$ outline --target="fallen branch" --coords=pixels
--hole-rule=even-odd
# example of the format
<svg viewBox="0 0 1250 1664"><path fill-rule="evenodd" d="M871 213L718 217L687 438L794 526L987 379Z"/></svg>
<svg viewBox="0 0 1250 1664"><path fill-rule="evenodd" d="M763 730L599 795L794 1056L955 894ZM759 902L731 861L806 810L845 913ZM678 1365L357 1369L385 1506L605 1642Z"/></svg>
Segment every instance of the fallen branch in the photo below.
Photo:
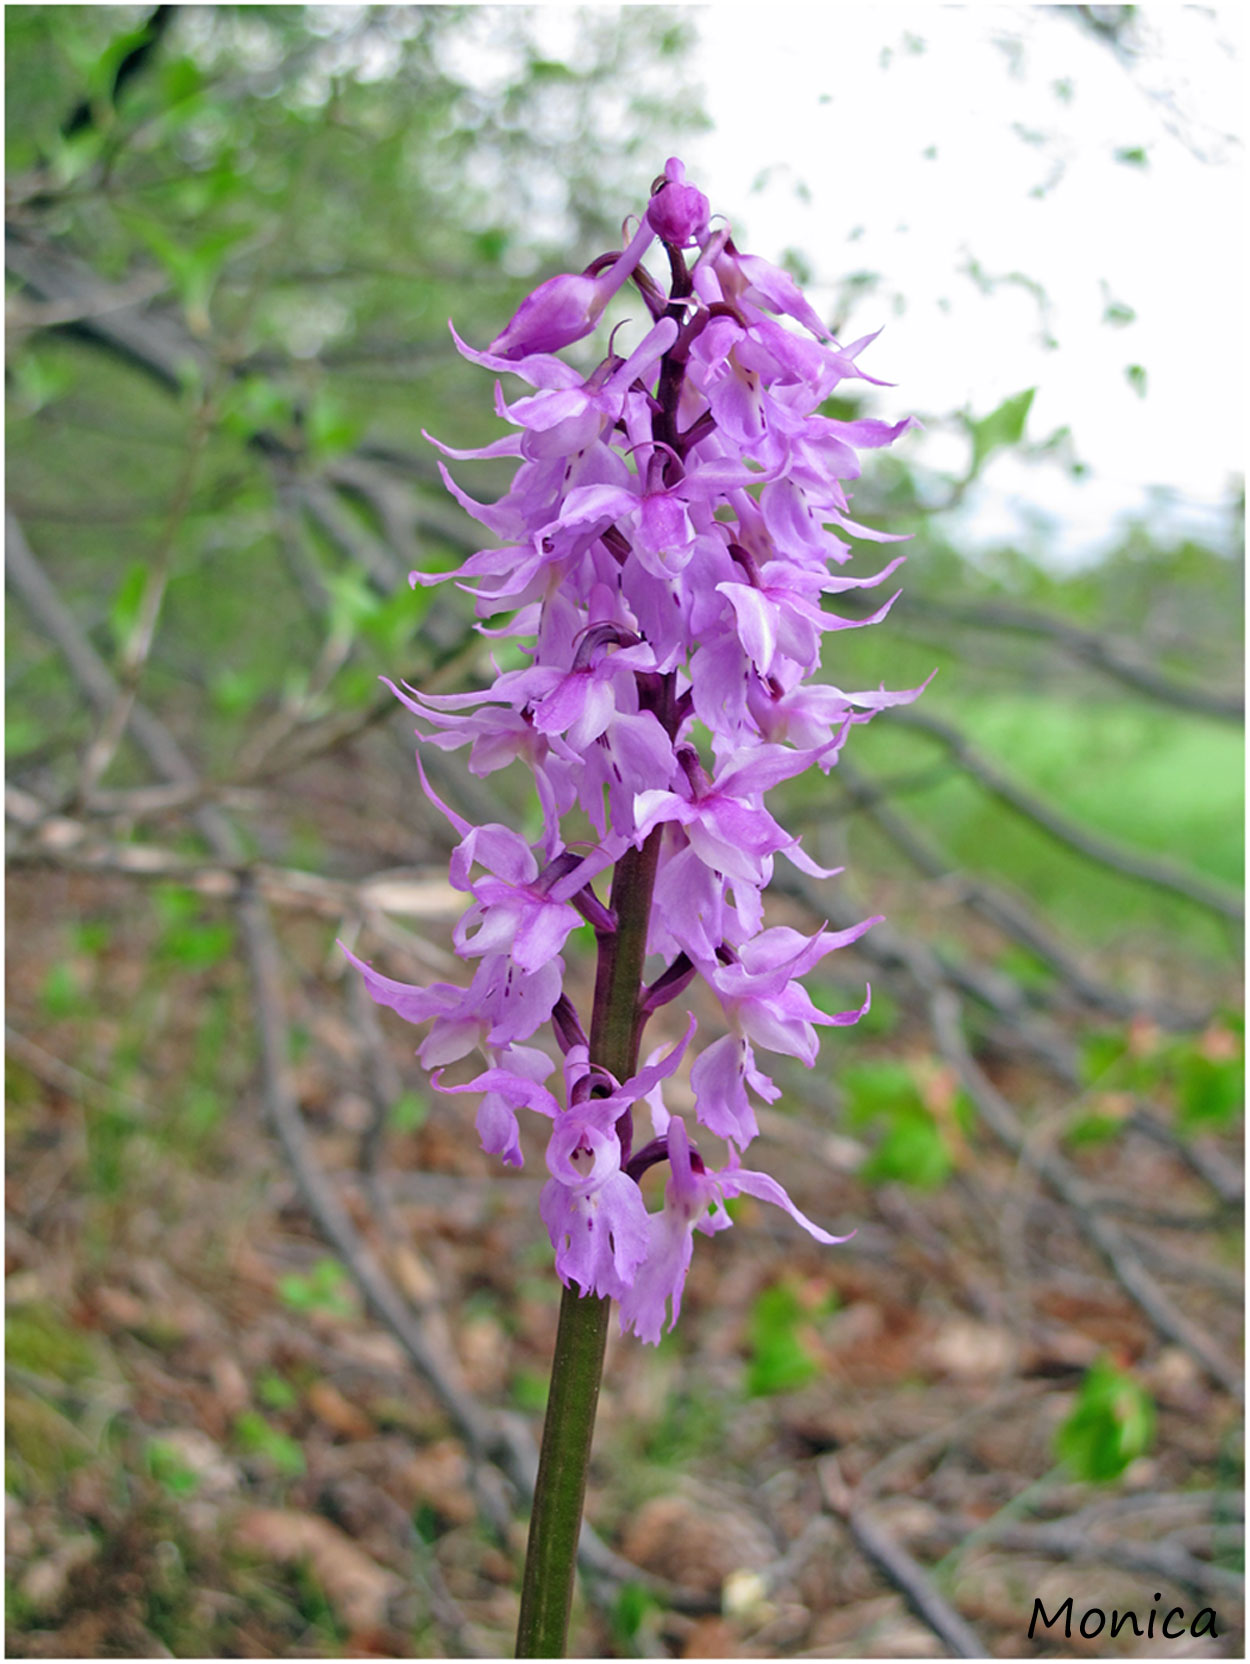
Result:
<svg viewBox="0 0 1250 1664"><path fill-rule="evenodd" d="M1199 1558L1173 1541L1143 1541L1125 1537L1103 1538L1092 1531L1080 1529L1070 1520L1027 1523L1007 1522L983 1525L960 1517L942 1519L942 1526L958 1537L976 1531L979 1547L990 1545L1012 1552L1042 1555L1081 1564L1100 1563L1145 1576L1174 1583L1202 1597L1242 1599L1245 1591L1242 1574Z"/></svg>
<svg viewBox="0 0 1250 1664"><path fill-rule="evenodd" d="M889 1536L882 1526L856 1504L855 1497L842 1480L835 1459L827 1458L818 1468L823 1498L830 1511L845 1523L858 1547L905 1599L919 1618L929 1627L953 1656L980 1659L988 1657L988 1648L936 1588L924 1568Z"/></svg>

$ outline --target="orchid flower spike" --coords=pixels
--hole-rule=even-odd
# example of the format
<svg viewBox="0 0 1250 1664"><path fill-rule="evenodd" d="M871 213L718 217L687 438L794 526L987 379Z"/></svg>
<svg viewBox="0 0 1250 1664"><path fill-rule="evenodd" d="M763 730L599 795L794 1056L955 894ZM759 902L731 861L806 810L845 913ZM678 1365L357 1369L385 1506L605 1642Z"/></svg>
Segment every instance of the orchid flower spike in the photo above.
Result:
<svg viewBox="0 0 1250 1664"><path fill-rule="evenodd" d="M801 1213L774 1177L741 1164L759 1130L755 1107L779 1097L767 1053L816 1064L820 1029L856 1022L869 999L833 1016L815 1003L801 979L877 921L810 935L765 922L764 895L779 855L814 877L830 877L765 805L774 787L813 768L829 772L856 727L923 690L847 692L818 677L825 640L885 618L893 596L867 616L841 617L838 595L889 579L899 559L853 575L843 570L859 541L893 541L850 517L849 489L860 473L859 451L893 443L912 422L840 421L821 413L844 382L876 382L858 364L870 338L841 346L789 273L741 250L677 158L669 158L623 247L538 285L484 352L453 338L469 361L527 384L519 396L497 389L495 411L509 431L475 452L438 447L453 460L512 457L513 484L497 503L476 502L440 462L449 490L491 537L453 573L413 573L414 583L453 581L474 597L481 632L521 642L526 661L479 690L437 695L390 684L416 721L420 746L468 751L468 770L481 777L514 764L533 775L543 819L535 841L502 824L473 825L423 786L458 835L449 878L468 899L453 945L472 970L466 986L398 984L349 954L374 999L428 1030L417 1052L438 1090L475 1099L482 1146L513 1167L524 1162L522 1117L547 1130L546 1174L539 1205L566 1286L618 1301L622 1328L653 1344L678 1317L696 1231L713 1235L731 1224L725 1201L743 1194L777 1206L820 1244L844 1241ZM576 367L557 354L592 335L629 284L643 327L627 357L613 343ZM694 1015L639 1060L645 1027L696 987L721 1021L698 1049ZM578 1011L580 944L599 955L592 1008ZM640 1181L653 1165L668 1167L661 1206L649 1208ZM663 1092L681 1069L686 1117L668 1113ZM642 263L658 239L668 289Z"/></svg>

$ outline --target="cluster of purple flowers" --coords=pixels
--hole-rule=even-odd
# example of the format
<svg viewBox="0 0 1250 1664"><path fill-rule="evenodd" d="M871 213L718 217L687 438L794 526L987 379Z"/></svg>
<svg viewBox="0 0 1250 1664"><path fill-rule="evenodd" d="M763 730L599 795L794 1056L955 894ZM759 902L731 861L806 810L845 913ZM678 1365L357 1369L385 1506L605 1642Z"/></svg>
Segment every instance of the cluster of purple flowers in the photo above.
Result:
<svg viewBox="0 0 1250 1664"><path fill-rule="evenodd" d="M724 1201L743 1192L778 1205L822 1243L840 1241L804 1217L775 1180L740 1164L758 1130L751 1096L773 1102L779 1090L758 1065L756 1048L815 1063L818 1025L852 1023L867 1009L822 1014L798 979L876 921L841 932L765 928L761 896L779 854L810 875L828 877L763 806L769 788L814 766L828 773L853 725L918 693L849 692L815 681L823 634L883 619L892 599L866 618L846 619L822 606L822 596L880 584L900 562L862 579L830 571L852 553L840 534L889 541L850 519L843 483L859 476L858 448L888 445L912 422L838 421L819 409L845 378L868 378L856 362L871 336L840 347L787 273L740 251L672 159L625 249L540 285L486 352L456 344L473 363L518 377L534 391L510 404L496 382L496 411L514 431L478 451L439 450L454 458L517 457L512 490L491 506L472 500L439 464L451 495L499 540L448 575L412 574L414 584L454 578L475 597L480 630L527 641L528 666L500 674L490 689L442 697L396 687L428 746L470 748L469 769L481 776L521 759L536 779L545 829L534 847L508 826L468 824L423 786L459 834L450 880L473 899L455 933L456 952L477 965L469 986L408 987L356 962L374 999L431 1028L417 1053L439 1090L481 1094L477 1123L484 1148L520 1166L518 1110L532 1110L552 1122L541 1208L564 1283L620 1301L622 1327L653 1343L678 1314L695 1229L714 1233L730 1224ZM566 938L588 921L601 951L593 1037L619 920L594 880L634 851L647 851L646 880L654 884L645 945L665 966L637 996L632 1052L649 1016L701 976L722 1009L728 1032L701 1051L689 1073L696 1121L729 1145L724 1167L709 1167L662 1096L697 1027L619 1080L596 1055L563 984ZM609 349L588 376L554 354L593 332L611 297L632 279L649 313L649 329L627 358ZM563 1058L563 1102L544 1084L557 1065L529 1040L549 1021ZM663 1210L649 1213L638 1180L660 1161L669 1167ZM440 1085L441 1069L478 1051L488 1067L462 1085ZM640 262L657 239L670 267L667 294ZM566 841L561 824L579 812L593 839ZM639 1146L632 1116L645 1103L653 1136Z"/></svg>

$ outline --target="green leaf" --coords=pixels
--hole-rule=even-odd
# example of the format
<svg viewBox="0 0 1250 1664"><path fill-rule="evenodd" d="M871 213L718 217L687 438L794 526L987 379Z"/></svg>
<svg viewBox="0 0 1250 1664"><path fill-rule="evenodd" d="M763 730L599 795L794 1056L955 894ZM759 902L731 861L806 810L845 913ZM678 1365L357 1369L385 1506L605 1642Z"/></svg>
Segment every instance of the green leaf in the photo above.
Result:
<svg viewBox="0 0 1250 1664"><path fill-rule="evenodd" d="M219 418L222 428L233 437L246 441L258 433L280 431L289 428L293 422L294 402L292 393L268 377L256 373L241 378L230 386L222 398Z"/></svg>
<svg viewBox="0 0 1250 1664"><path fill-rule="evenodd" d="M391 1107L388 1124L393 1131L404 1133L416 1131L423 1125L429 1114L429 1103L415 1092L407 1091L402 1094Z"/></svg>
<svg viewBox="0 0 1250 1664"><path fill-rule="evenodd" d="M242 716L253 710L270 689L270 670L268 665L258 664L241 669L225 666L216 671L210 684L210 697L217 710L226 716Z"/></svg>
<svg viewBox="0 0 1250 1664"><path fill-rule="evenodd" d="M899 1182L932 1189L945 1182L954 1168L954 1159L940 1126L921 1098L913 1074L906 1065L889 1060L874 1060L846 1069L842 1081L847 1100L847 1120L854 1131L880 1126L882 1130L880 1140L860 1170L862 1178L873 1183Z"/></svg>
<svg viewBox="0 0 1250 1664"><path fill-rule="evenodd" d="M1014 446L1021 441L1036 389L1030 388L1005 400L989 415L979 420L964 419L973 442L972 472L976 474L994 450Z"/></svg>
<svg viewBox="0 0 1250 1664"><path fill-rule="evenodd" d="M890 1113L898 1104L909 1104L918 1097L912 1072L904 1064L887 1059L878 1059L852 1065L843 1072L841 1083L847 1098L847 1116L853 1129L861 1130L879 1116Z"/></svg>
<svg viewBox="0 0 1250 1664"><path fill-rule="evenodd" d="M157 949L160 956L190 970L205 970L225 960L234 948L234 927L229 919L203 919L204 901L194 890L178 885L160 885L153 894L163 927Z"/></svg>
<svg viewBox="0 0 1250 1664"><path fill-rule="evenodd" d="M133 51L145 44L151 36L151 24L150 19L134 29L119 35L112 40L93 64L87 76L87 98L93 105L111 101L113 85L122 62Z"/></svg>
<svg viewBox="0 0 1250 1664"><path fill-rule="evenodd" d="M922 1105L896 1111L887 1132L860 1170L860 1176L871 1183L899 1182L927 1189L937 1188L946 1181L954 1167L953 1158L933 1117Z"/></svg>
<svg viewBox="0 0 1250 1664"><path fill-rule="evenodd" d="M1148 379L1146 369L1141 364L1131 364L1125 367L1125 375L1131 386L1139 397L1145 397L1147 391Z"/></svg>
<svg viewBox="0 0 1250 1664"><path fill-rule="evenodd" d="M358 443L363 431L363 423L348 414L339 399L319 388L311 400L307 413L306 430L310 448L317 457L325 458L348 451Z"/></svg>
<svg viewBox="0 0 1250 1664"><path fill-rule="evenodd" d="M1087 1037L1083 1043L1081 1055L1081 1078L1084 1085L1091 1086L1102 1083L1107 1075L1127 1052L1127 1037L1122 1029L1095 1034Z"/></svg>
<svg viewBox="0 0 1250 1664"><path fill-rule="evenodd" d="M522 1368L516 1371L511 1380L511 1400L518 1409L534 1415L545 1412L550 1384L545 1376L534 1370Z"/></svg>
<svg viewBox="0 0 1250 1664"><path fill-rule="evenodd" d="M1154 1438L1155 1412L1151 1397L1132 1375L1117 1369L1107 1358L1101 1358L1087 1371L1073 1412L1057 1429L1054 1445L1056 1456L1066 1464L1076 1479L1086 1482L1109 1482L1119 1477L1130 1464L1149 1449Z"/></svg>
<svg viewBox="0 0 1250 1664"><path fill-rule="evenodd" d="M660 1610L660 1604L654 1595L640 1584L627 1582L620 1586L609 1613L609 1621L620 1651L624 1656L632 1656L636 1650L635 1645L648 1614Z"/></svg>
<svg viewBox="0 0 1250 1664"><path fill-rule="evenodd" d="M295 1408L299 1401L298 1394L288 1381L276 1373L268 1372L258 1379L256 1386L256 1393L261 1402L267 1408L274 1411L287 1411Z"/></svg>
<svg viewBox="0 0 1250 1664"><path fill-rule="evenodd" d="M346 1275L339 1263L331 1258L323 1258L306 1274L291 1273L278 1279L277 1287L280 1297L290 1306L299 1311L319 1311L342 1317L353 1316L355 1309Z"/></svg>
<svg viewBox="0 0 1250 1664"><path fill-rule="evenodd" d="M30 416L42 411L67 391L72 383L72 375L66 366L49 362L44 356L24 347L16 356L10 371L15 396L9 408L15 414Z"/></svg>
<svg viewBox="0 0 1250 1664"><path fill-rule="evenodd" d="M1066 1130L1065 1141L1071 1147L1095 1146L1109 1142L1124 1131L1124 1118L1112 1115L1092 1113L1076 1119Z"/></svg>
<svg viewBox="0 0 1250 1664"><path fill-rule="evenodd" d="M116 593L109 615L110 632L119 651L129 641L137 621L148 576L148 565L143 562L132 562L128 566Z"/></svg>
<svg viewBox="0 0 1250 1664"><path fill-rule="evenodd" d="M1177 1121L1182 1130L1189 1132L1229 1128L1235 1123L1242 1108L1244 1080L1243 1064L1239 1058L1214 1060L1195 1050L1188 1050L1180 1059L1177 1071Z"/></svg>
<svg viewBox="0 0 1250 1664"><path fill-rule="evenodd" d="M766 1396L800 1388L819 1374L819 1367L797 1331L806 1314L797 1294L790 1285L782 1283L762 1291L752 1306L748 1331L750 1358L746 1379L746 1391L751 1396Z"/></svg>
<svg viewBox="0 0 1250 1664"><path fill-rule="evenodd" d="M1116 148L1114 155L1115 161L1120 164L1144 168L1149 165L1148 153L1144 147L1138 146Z"/></svg>
<svg viewBox="0 0 1250 1664"><path fill-rule="evenodd" d="M184 56L165 61L161 69L161 88L166 117L175 106L180 105L194 98L207 85L204 72L193 58Z"/></svg>
<svg viewBox="0 0 1250 1664"><path fill-rule="evenodd" d="M43 741L45 730L32 714L5 710L5 751L8 758L16 758L36 749Z"/></svg>
<svg viewBox="0 0 1250 1664"><path fill-rule="evenodd" d="M175 1444L160 1438L152 1438L147 1441L144 1451L145 1463L150 1476L172 1496L179 1499L193 1495L199 1487L199 1475L189 1465Z"/></svg>
<svg viewBox="0 0 1250 1664"><path fill-rule="evenodd" d="M305 1462L302 1449L298 1442L271 1425L259 1412L249 1410L241 1413L235 1420L234 1432L240 1446L248 1454L259 1456L273 1466L282 1477L299 1478L305 1473Z"/></svg>
<svg viewBox="0 0 1250 1664"><path fill-rule="evenodd" d="M80 973L74 964L66 959L53 964L47 973L40 990L40 1000L44 1010L50 1019L59 1020L73 1016L86 1009L87 1003Z"/></svg>
<svg viewBox="0 0 1250 1664"><path fill-rule="evenodd" d="M34 1374L72 1383L93 1375L97 1367L96 1352L85 1335L67 1325L50 1305L34 1303L9 1309L5 1317L5 1354L9 1362Z"/></svg>
<svg viewBox="0 0 1250 1664"><path fill-rule="evenodd" d="M363 624L374 617L382 605L382 599L360 570L353 568L327 574L324 581L331 598L331 629L336 636L353 638Z"/></svg>
<svg viewBox="0 0 1250 1664"><path fill-rule="evenodd" d="M176 927L167 933L162 944L164 952L178 964L190 970L206 970L228 958L233 948L235 932L229 920L198 922Z"/></svg>
<svg viewBox="0 0 1250 1664"><path fill-rule="evenodd" d="M188 320L198 332L207 328L209 302L230 250L250 233L249 227L234 225L221 227L190 243L168 230L165 225L147 216L132 213L125 216L130 228L147 246L169 275L188 315Z"/></svg>

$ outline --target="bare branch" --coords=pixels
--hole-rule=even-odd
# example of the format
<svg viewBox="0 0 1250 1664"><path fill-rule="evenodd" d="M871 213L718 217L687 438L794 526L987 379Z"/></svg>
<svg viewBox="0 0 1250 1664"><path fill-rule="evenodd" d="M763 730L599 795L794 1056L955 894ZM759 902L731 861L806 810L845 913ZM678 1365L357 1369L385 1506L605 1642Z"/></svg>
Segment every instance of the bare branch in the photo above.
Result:
<svg viewBox="0 0 1250 1664"><path fill-rule="evenodd" d="M979 1545L992 1544L1004 1550L1048 1556L1081 1564L1100 1563L1176 1584L1202 1596L1242 1598L1245 1590L1242 1574L1201 1559L1175 1541L1142 1541L1122 1536L1102 1537L1095 1532L1075 1528L1071 1521L981 1523L960 1519L942 1522L954 1534L976 1533Z"/></svg>
<svg viewBox="0 0 1250 1664"><path fill-rule="evenodd" d="M1244 1205L1244 1186L1242 1169L1224 1156L1221 1151L1208 1141L1198 1137L1182 1137L1154 1114L1149 1104L1138 1102L1128 1123L1137 1132L1177 1154L1215 1193L1226 1206L1240 1208Z"/></svg>
<svg viewBox="0 0 1250 1664"><path fill-rule="evenodd" d="M214 418L211 400L205 395L198 402L185 456L157 545L149 560L137 617L122 652L117 696L102 718L86 751L74 795L75 803L86 800L109 768L124 737L143 672L149 658L170 573L176 539L188 511L195 481Z"/></svg>
<svg viewBox="0 0 1250 1664"><path fill-rule="evenodd" d="M1240 725L1244 723L1244 697L1191 686L1176 681L1147 662L1131 642L1081 628L1052 615L996 601L964 606L936 601L924 596L914 598L909 610L925 618L958 625L1032 635L1052 641L1066 653L1162 703Z"/></svg>
<svg viewBox="0 0 1250 1664"><path fill-rule="evenodd" d="M1118 1017L1146 1014L1168 1027L1187 1029L1201 1026L1206 1015L1182 1011L1172 1005L1140 998L1114 989L1090 975L1063 944L1022 902L998 885L957 875L959 898L1050 967L1080 1000ZM838 767L838 776L866 813L914 866L931 878L946 880L953 876L936 846L926 841L909 820L884 800L884 794L874 788L854 765L841 758Z"/></svg>
<svg viewBox="0 0 1250 1664"><path fill-rule="evenodd" d="M960 767L996 799L1015 811L1061 844L1092 861L1128 877L1185 898L1234 922L1244 919L1244 900L1230 891L1170 863L1131 851L1082 827L1032 793L1017 785L974 749L960 730L940 718L912 711L897 711L891 716L894 722L926 733L942 743Z"/></svg>

